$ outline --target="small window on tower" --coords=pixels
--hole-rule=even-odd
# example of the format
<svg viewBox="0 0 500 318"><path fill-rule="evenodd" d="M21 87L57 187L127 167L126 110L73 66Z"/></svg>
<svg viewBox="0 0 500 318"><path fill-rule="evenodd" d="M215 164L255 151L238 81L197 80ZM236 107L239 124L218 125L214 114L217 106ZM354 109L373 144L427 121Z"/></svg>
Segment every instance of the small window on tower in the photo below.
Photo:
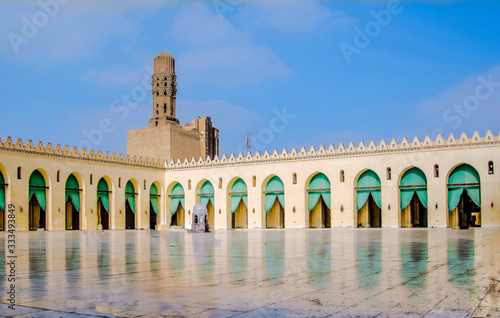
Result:
<svg viewBox="0 0 500 318"><path fill-rule="evenodd" d="M439 165L436 164L434 167L434 177L437 178L439 177Z"/></svg>
<svg viewBox="0 0 500 318"><path fill-rule="evenodd" d="M495 174L494 173L494 166L493 161L489 161L488 166L488 173L491 175Z"/></svg>
<svg viewBox="0 0 500 318"><path fill-rule="evenodd" d="M164 105L164 113L168 112L167 111L167 107L168 106Z"/></svg>
<svg viewBox="0 0 500 318"><path fill-rule="evenodd" d="M157 90L156 95L159 96L159 92Z"/></svg>
<svg viewBox="0 0 500 318"><path fill-rule="evenodd" d="M156 112L157 116L159 113L158 109Z"/></svg>
<svg viewBox="0 0 500 318"><path fill-rule="evenodd" d="M164 80L167 80L167 77L165 75Z"/></svg>
<svg viewBox="0 0 500 318"><path fill-rule="evenodd" d="M167 95L167 92L165 91L162 93L165 95Z"/></svg>
<svg viewBox="0 0 500 318"><path fill-rule="evenodd" d="M166 81L164 84L165 88L167 85Z"/></svg>
<svg viewBox="0 0 500 318"><path fill-rule="evenodd" d="M159 83L157 83L157 88L159 85Z"/></svg>

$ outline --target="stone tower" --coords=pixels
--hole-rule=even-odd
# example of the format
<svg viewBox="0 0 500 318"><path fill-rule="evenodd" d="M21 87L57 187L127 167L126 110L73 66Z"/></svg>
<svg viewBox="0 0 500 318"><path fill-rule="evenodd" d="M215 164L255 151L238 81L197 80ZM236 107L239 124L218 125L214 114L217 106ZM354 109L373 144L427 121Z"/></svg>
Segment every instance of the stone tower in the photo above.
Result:
<svg viewBox="0 0 500 318"><path fill-rule="evenodd" d="M154 58L154 73L152 76L153 111L153 115L149 122L149 128L165 124L173 121L179 123L179 121L176 117L176 100L177 86L175 70L175 60L167 51L163 51Z"/></svg>
<svg viewBox="0 0 500 318"><path fill-rule="evenodd" d="M219 130L212 126L211 118L207 116L202 116L182 126L176 116L176 106L177 80L175 72L175 60L167 51L161 51L154 59L154 65L152 79L153 115L148 124L148 128L143 129L129 130L127 144L127 154L132 155L160 159L177 159L207 157L213 158L219 154Z"/></svg>

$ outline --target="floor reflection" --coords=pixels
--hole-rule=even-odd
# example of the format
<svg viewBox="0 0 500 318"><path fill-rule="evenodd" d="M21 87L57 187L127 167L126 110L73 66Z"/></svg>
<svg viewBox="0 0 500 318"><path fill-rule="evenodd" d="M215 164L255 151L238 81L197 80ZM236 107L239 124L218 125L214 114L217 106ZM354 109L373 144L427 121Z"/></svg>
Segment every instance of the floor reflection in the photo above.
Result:
<svg viewBox="0 0 500 318"><path fill-rule="evenodd" d="M359 283L364 288L372 288L380 285L380 278L383 266L382 265L382 231L374 229L374 230L357 231L357 261L356 259Z"/></svg>
<svg viewBox="0 0 500 318"><path fill-rule="evenodd" d="M46 280L47 267L46 250L46 241L43 239L34 238L29 240L29 278L30 286L36 296L45 296ZM42 233L35 233L39 236Z"/></svg>
<svg viewBox="0 0 500 318"><path fill-rule="evenodd" d="M448 274L449 280L453 285L463 286L470 285L473 283L476 272L474 266L475 251L474 240L472 239L465 239L460 238L456 239L448 239Z"/></svg>
<svg viewBox="0 0 500 318"><path fill-rule="evenodd" d="M106 284L110 273L110 251L109 240L99 236L97 243L97 266L98 276L101 283Z"/></svg>
<svg viewBox="0 0 500 318"><path fill-rule="evenodd" d="M323 288L330 285L331 273L331 232L329 231L322 234L324 235L317 235L317 231L313 230L307 232L306 239L306 244L308 259L309 275L311 283L318 288Z"/></svg>
<svg viewBox="0 0 500 318"><path fill-rule="evenodd" d="M151 275L154 277L160 277L162 265L161 263L160 248L159 236L157 231L151 231L150 234L150 256L149 254L150 269Z"/></svg>
<svg viewBox="0 0 500 318"><path fill-rule="evenodd" d="M195 258L196 266L202 279L206 281L212 277L215 263L214 251L215 247L214 242L214 238L213 234L209 233L192 233L192 241L194 254Z"/></svg>
<svg viewBox="0 0 500 318"><path fill-rule="evenodd" d="M68 284L77 284L80 280L80 244L79 240L65 239L65 260L66 280Z"/></svg>
<svg viewBox="0 0 500 318"><path fill-rule="evenodd" d="M125 233L125 252L126 272L128 273L132 273L136 271L136 240L135 231L128 231L126 232Z"/></svg>
<svg viewBox="0 0 500 318"><path fill-rule="evenodd" d="M237 282L242 281L246 278L246 274L248 263L248 246L247 231L234 231L229 233L231 241L230 248L231 262L231 266L232 278Z"/></svg>
<svg viewBox="0 0 500 318"><path fill-rule="evenodd" d="M285 251L285 247L286 243L285 239L285 232L283 231L273 230L271 231L264 232L264 251L263 251L265 258L266 279L273 281L281 281L284 273L285 259L284 261Z"/></svg>
<svg viewBox="0 0 500 318"><path fill-rule="evenodd" d="M428 235L427 231L423 232L407 231L405 232L401 232L401 258L402 264L401 273L404 286L411 289L425 288L427 279L428 253Z"/></svg>
<svg viewBox="0 0 500 318"><path fill-rule="evenodd" d="M185 247L184 237L185 233L183 232L170 232L169 235L168 250L167 255L169 255L170 263L170 268L173 273L174 277L181 275L184 267L184 263Z"/></svg>

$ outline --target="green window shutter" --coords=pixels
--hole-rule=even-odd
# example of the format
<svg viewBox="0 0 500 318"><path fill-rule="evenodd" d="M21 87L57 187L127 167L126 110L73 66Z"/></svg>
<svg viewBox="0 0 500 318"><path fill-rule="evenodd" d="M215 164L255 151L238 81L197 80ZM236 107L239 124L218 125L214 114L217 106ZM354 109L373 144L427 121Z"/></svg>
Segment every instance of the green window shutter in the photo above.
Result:
<svg viewBox="0 0 500 318"><path fill-rule="evenodd" d="M480 183L480 178L476 170L471 166L467 164L462 164L454 169L449 178L449 184L467 184Z"/></svg>
<svg viewBox="0 0 500 318"><path fill-rule="evenodd" d="M419 169L414 167L405 172L402 178L401 183L401 208L404 209L409 205L416 193L423 206L427 208L427 180L425 174ZM411 186L411 188L403 188L406 186Z"/></svg>
<svg viewBox="0 0 500 318"><path fill-rule="evenodd" d="M324 192L326 193L322 193L322 197L325 203L329 210L330 208L331 210L331 195L328 191L328 193Z"/></svg>
<svg viewBox="0 0 500 318"><path fill-rule="evenodd" d="M247 187L245 183L242 179L238 179L233 185L231 191L232 192L247 192Z"/></svg>
<svg viewBox="0 0 500 318"><path fill-rule="evenodd" d="M362 208L366 203L371 193L371 195L375 202L380 209L381 207L381 184L380 179L376 173L371 170L366 170L360 177L357 183L357 187L361 189L357 189L357 204L358 210ZM369 189L362 189L364 188L371 188Z"/></svg>
<svg viewBox="0 0 500 318"><path fill-rule="evenodd" d="M370 191L357 190L357 209L360 210L366 203L369 197L370 193Z"/></svg>
<svg viewBox="0 0 500 318"><path fill-rule="evenodd" d="M150 201L153 208L153 212L156 214L158 214L158 197L150 197Z"/></svg>
<svg viewBox="0 0 500 318"><path fill-rule="evenodd" d="M68 178L66 182L65 189L66 187L65 194L65 200L67 201L69 197L75 209L79 212L80 210L80 196L79 185L78 181L72 173Z"/></svg>
<svg viewBox="0 0 500 318"><path fill-rule="evenodd" d="M284 185L282 181L279 177L275 176L269 180L269 181L266 186L265 191L267 192L272 191L272 193L266 193L265 196L265 205L266 213L270 211L270 210L274 204L277 198L282 208L284 208Z"/></svg>
<svg viewBox="0 0 500 318"><path fill-rule="evenodd" d="M0 186L0 210L5 211L5 186ZM5 184L5 180L2 173L0 171L0 184Z"/></svg>
<svg viewBox="0 0 500 318"><path fill-rule="evenodd" d="M132 211L133 212L135 213L135 195L129 194L128 193L125 197L126 201L128 201L129 204Z"/></svg>
<svg viewBox="0 0 500 318"><path fill-rule="evenodd" d="M316 205L319 200L322 194L314 192L310 192L308 195L308 207L309 211L312 211Z"/></svg>
<svg viewBox="0 0 500 318"><path fill-rule="evenodd" d="M475 169L471 166L467 164L462 164L454 169L450 175L448 183L448 193L449 211L453 211L457 206L460 201L460 197L465 190L469 196L476 205L481 206L480 189L480 179L479 175Z"/></svg>
<svg viewBox="0 0 500 318"><path fill-rule="evenodd" d="M242 179L237 179L239 180L236 180L231 189L231 214L235 212L241 200L245 204L243 205L247 206L247 187L245 183ZM233 193L239 193L237 194L232 194Z"/></svg>
<svg viewBox="0 0 500 318"><path fill-rule="evenodd" d="M156 186L154 183L151 185L150 192L150 199L151 205L153 208L153 212L156 214L158 214L158 196L157 198L158 191Z"/></svg>
<svg viewBox="0 0 500 318"><path fill-rule="evenodd" d="M277 197L277 195L273 193L269 194L265 194L265 207L266 213L270 211L273 206L275 201L276 201Z"/></svg>
<svg viewBox="0 0 500 318"><path fill-rule="evenodd" d="M158 193L158 191L156 185L153 183L151 186L150 190L150 194L155 195L159 194Z"/></svg>
<svg viewBox="0 0 500 318"><path fill-rule="evenodd" d="M103 178L102 177L98 183L97 190L99 191L103 191L105 192L109 191L108 185L105 179Z"/></svg>
<svg viewBox="0 0 500 318"><path fill-rule="evenodd" d="M214 205L214 189L212 184L208 181L206 181L203 185L200 190L200 199L201 203L205 205L205 206L208 205L208 202L212 201L212 205Z"/></svg>
<svg viewBox="0 0 500 318"><path fill-rule="evenodd" d="M242 197L240 196L231 196L231 213L235 213L236 209L238 208L239 204L242 199Z"/></svg>
<svg viewBox="0 0 500 318"><path fill-rule="evenodd" d="M125 198L128 202L133 213L134 212L135 214L135 206L136 208L135 201L135 197L136 197L135 193L135 189L131 181L128 181L125 188L125 193L126 191Z"/></svg>
<svg viewBox="0 0 500 318"><path fill-rule="evenodd" d="M98 193L97 195L98 199L100 199L103 205L103 206L108 213L109 211L109 194L107 193Z"/></svg>
<svg viewBox="0 0 500 318"><path fill-rule="evenodd" d="M30 188L29 189L29 199L31 200L32 196L36 196L35 197L43 210L46 210L46 189L44 188L36 188L31 186L41 187L45 187L46 186L44 177L42 175L38 170L35 170L31 175L29 181Z"/></svg>
<svg viewBox="0 0 500 318"><path fill-rule="evenodd" d="M183 208L185 208L184 201L184 191L182 185L178 182L173 188L170 194L175 196L171 198L171 215L175 214L180 204Z"/></svg>
<svg viewBox="0 0 500 318"><path fill-rule="evenodd" d="M309 191L308 196L308 207L310 211L315 207L321 196L323 199L328 208L330 208L331 195L330 192L330 183L328 178L322 173L318 173L313 177L309 183L308 188Z"/></svg>
<svg viewBox="0 0 500 318"><path fill-rule="evenodd" d="M109 189L108 185L105 179L101 178L98 183L97 188L97 195L98 199L100 199L106 211L109 212L109 192L108 194Z"/></svg>

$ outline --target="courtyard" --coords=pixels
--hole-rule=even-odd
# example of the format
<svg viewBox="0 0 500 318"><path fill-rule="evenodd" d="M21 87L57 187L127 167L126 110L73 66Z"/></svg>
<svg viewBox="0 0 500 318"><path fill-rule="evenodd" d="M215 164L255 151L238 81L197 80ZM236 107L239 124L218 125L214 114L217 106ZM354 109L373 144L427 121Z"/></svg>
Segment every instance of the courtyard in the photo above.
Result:
<svg viewBox="0 0 500 318"><path fill-rule="evenodd" d="M500 233L499 229L478 228L466 230L436 229L385 229L345 229L225 230L207 234L178 231L121 230L109 231L24 232L16 234L16 311L8 309L6 293L1 293L1 315L20 317L84 317L89 316L112 317L116 316L131 317L328 317L500 317ZM7 232L0 234L0 261L7 264ZM6 291L9 285L5 276L10 268L1 267L0 289Z"/></svg>

